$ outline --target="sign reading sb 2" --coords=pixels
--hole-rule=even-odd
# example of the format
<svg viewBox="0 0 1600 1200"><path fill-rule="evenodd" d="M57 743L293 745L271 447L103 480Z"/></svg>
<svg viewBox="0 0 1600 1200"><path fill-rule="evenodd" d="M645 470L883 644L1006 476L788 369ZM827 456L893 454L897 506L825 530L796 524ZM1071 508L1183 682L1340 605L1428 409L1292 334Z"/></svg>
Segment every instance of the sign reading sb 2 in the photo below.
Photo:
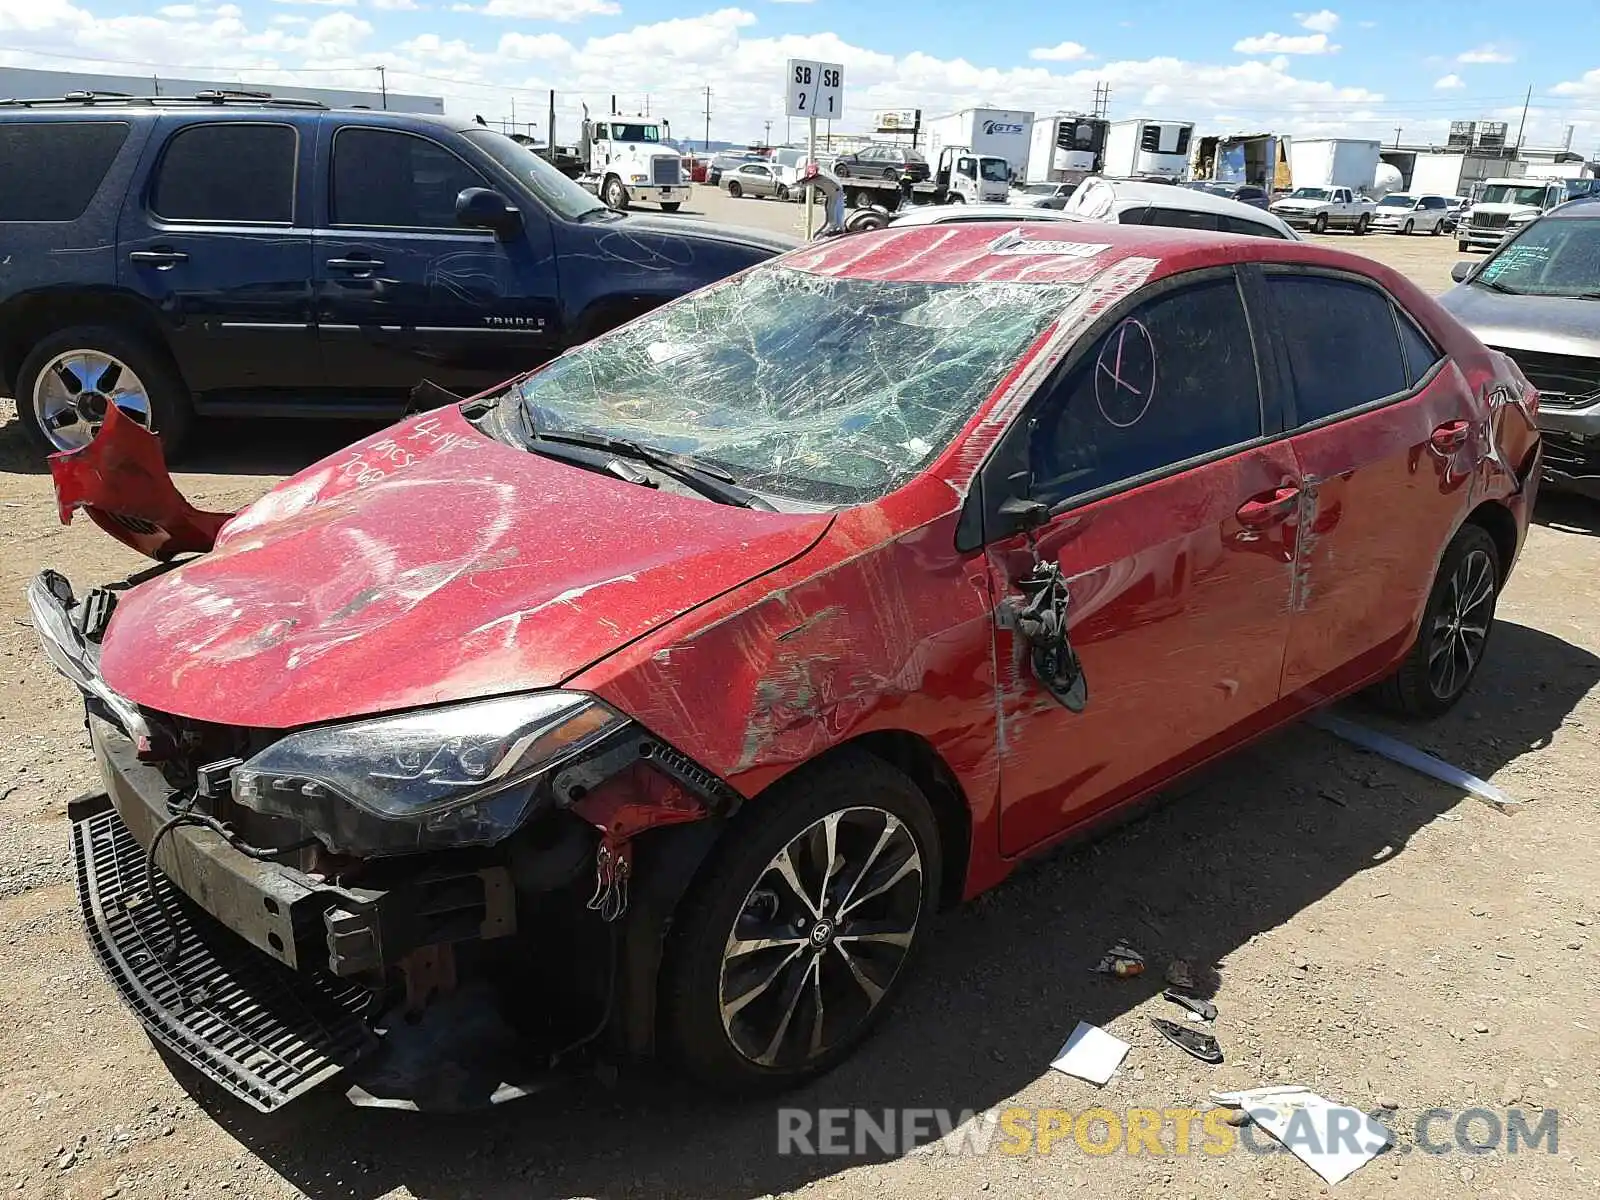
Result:
<svg viewBox="0 0 1600 1200"><path fill-rule="evenodd" d="M787 116L834 121L842 115L843 70L841 65L808 60L790 59L787 65Z"/></svg>

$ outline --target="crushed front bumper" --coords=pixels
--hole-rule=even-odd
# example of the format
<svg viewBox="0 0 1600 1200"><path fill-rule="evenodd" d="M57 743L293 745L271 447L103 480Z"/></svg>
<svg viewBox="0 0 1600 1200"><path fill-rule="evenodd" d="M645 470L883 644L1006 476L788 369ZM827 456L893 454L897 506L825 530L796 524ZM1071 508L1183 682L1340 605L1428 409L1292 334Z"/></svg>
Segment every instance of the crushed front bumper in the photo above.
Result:
<svg viewBox="0 0 1600 1200"><path fill-rule="evenodd" d="M91 947L110 982L154 1038L219 1085L261 1111L273 1111L349 1067L377 1045L367 1021L374 994L360 984L318 972L295 971L271 959L199 908L160 871L146 873L145 852L106 795L75 802L70 812L78 895Z"/></svg>

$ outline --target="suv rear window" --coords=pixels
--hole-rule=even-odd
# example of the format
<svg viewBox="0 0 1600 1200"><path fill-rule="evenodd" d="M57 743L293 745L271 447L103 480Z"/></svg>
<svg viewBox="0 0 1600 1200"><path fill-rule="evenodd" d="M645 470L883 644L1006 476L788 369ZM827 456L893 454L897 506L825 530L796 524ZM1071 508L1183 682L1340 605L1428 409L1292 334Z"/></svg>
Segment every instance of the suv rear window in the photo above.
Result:
<svg viewBox="0 0 1600 1200"><path fill-rule="evenodd" d="M74 221L84 213L128 136L130 126L125 122L102 121L86 122L28 121L0 123L0 221Z"/></svg>
<svg viewBox="0 0 1600 1200"><path fill-rule="evenodd" d="M161 160L151 192L150 210L163 220L257 224L291 224L293 220L297 143L297 132L289 125L216 122L185 126L172 136Z"/></svg>

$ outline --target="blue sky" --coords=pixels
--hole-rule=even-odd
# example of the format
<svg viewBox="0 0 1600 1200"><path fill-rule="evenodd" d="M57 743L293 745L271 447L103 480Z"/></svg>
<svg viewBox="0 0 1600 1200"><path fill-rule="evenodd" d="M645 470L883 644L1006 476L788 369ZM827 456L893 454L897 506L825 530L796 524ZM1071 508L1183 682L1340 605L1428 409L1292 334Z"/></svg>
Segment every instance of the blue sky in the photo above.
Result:
<svg viewBox="0 0 1600 1200"><path fill-rule="evenodd" d="M678 133L701 130L704 86L712 87L713 137L759 137L768 118L780 122L783 60L792 55L843 61L846 69L846 128L864 126L872 109L920 106L929 114L983 102L1044 112L1089 105L1096 80L1110 82L1112 117L1151 115L1192 119L1206 131L1257 127L1307 135L1343 132L1410 141L1441 137L1450 118L1519 120L1524 89L1534 87L1528 138L1549 144L1577 125L1573 147L1590 152L1600 143L1600 3L1553 0L1516 7L1478 2L1336 5L1313 9L1248 0L1223 6L1155 0L1140 5L1074 6L1018 0L1009 5L962 0L912 4L909 0L738 0L724 4L675 0L18 0L0 0L0 65L231 76L243 82L373 86L377 63L387 65L391 89L444 95L450 110L500 119L516 102L519 118L544 107L546 87L558 89L563 120L617 91L625 107L668 113Z"/></svg>

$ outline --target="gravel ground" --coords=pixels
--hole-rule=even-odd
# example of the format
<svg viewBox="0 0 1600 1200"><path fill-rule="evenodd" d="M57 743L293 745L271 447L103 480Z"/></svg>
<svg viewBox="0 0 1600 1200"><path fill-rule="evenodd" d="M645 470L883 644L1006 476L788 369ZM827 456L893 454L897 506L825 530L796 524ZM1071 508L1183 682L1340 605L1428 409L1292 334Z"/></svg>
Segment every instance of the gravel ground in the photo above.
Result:
<svg viewBox="0 0 1600 1200"><path fill-rule="evenodd" d="M1600 622L1593 600L1600 508L1547 498L1501 610L1487 665L1469 698L1448 719L1401 735L1493 781L1526 804L1507 814L1302 727L1239 754L1198 785L1095 844L1063 850L940 922L898 1016L848 1065L782 1103L801 1108L1202 1108L1209 1090L1295 1081L1367 1110L1388 1102L1399 1145L1340 1185L1341 1196L1560 1197L1596 1194L1597 944ZM1119 1196L1292 1198L1326 1192L1307 1168L1282 1153L1177 1154L1170 1128L1161 1153L1090 1155L1067 1137L1048 1154L869 1153L847 1158L778 1155L775 1103L719 1104L648 1073L575 1086L468 1120L351 1110L335 1095L317 1095L271 1119L242 1110L158 1054L94 968L79 927L66 858L65 801L94 785L75 695L45 667L27 623L21 587L39 567L56 566L80 584L120 579L144 564L88 524L58 524L46 476L24 446L9 403L0 400L0 932L8 963L0 981L0 1192L25 1196L415 1198L684 1196L737 1200L793 1192L830 1197ZM234 507L361 432L360 428L215 425L179 484L204 508ZM1218 965L1222 1066L1206 1067L1159 1040L1145 1018L1178 1014L1160 999L1160 967L1175 956ZM1555 1113L1557 1147L1421 1154L1413 1132L1419 1115L1434 1109L1520 1109L1529 1126ZM1046 1068L1078 1019L1102 1025L1134 1045L1119 1074L1101 1091ZM1445 288L1455 248L1446 238L1330 237L1328 241L1395 263L1433 291ZM798 207L701 193L693 207L705 215L787 230L798 222ZM1120 981L1087 970L1119 938L1139 947L1156 970ZM1431 1126L1432 1140L1449 1139L1449 1120Z"/></svg>

